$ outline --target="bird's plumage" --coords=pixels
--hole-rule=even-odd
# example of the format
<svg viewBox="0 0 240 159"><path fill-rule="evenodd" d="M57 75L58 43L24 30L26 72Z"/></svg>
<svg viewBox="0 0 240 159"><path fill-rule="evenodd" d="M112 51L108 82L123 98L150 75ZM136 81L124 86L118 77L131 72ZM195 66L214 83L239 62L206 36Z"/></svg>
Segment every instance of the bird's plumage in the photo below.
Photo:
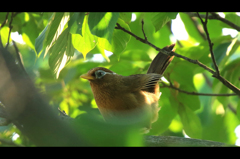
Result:
<svg viewBox="0 0 240 159"><path fill-rule="evenodd" d="M139 74L127 76L123 76L119 75L108 69L101 67L97 67L89 70L87 74L82 75L81 77L89 80L95 100L100 111L106 121L110 120L113 118L124 118L128 116L139 114L141 115L148 114L146 127L151 128L151 123L157 120L159 108L158 107L158 101L160 96L159 87L158 83L163 73L171 61L172 61L173 57L164 54L159 52L152 62L148 70L147 74ZM171 51L174 45L169 46L164 48L169 51Z"/></svg>

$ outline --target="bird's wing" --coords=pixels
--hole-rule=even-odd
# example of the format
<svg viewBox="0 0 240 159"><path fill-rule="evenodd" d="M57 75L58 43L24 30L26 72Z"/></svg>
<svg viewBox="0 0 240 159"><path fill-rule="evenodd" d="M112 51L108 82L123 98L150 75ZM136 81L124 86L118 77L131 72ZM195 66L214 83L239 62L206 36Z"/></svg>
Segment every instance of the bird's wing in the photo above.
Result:
<svg viewBox="0 0 240 159"><path fill-rule="evenodd" d="M148 74L139 74L128 76L126 76L123 78L123 82L126 87L126 89L130 89L131 92L142 90L150 92L154 92L155 87L156 85L159 81L161 77L161 75L160 74L150 73Z"/></svg>

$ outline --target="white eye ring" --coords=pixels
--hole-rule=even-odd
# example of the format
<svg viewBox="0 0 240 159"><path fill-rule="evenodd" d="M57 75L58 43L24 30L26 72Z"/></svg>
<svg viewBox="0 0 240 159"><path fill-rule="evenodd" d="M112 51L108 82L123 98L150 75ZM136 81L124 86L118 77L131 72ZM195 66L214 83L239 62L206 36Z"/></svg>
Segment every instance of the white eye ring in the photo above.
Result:
<svg viewBox="0 0 240 159"><path fill-rule="evenodd" d="M99 79L103 77L106 73L105 71L101 70L97 70L95 73L96 78Z"/></svg>

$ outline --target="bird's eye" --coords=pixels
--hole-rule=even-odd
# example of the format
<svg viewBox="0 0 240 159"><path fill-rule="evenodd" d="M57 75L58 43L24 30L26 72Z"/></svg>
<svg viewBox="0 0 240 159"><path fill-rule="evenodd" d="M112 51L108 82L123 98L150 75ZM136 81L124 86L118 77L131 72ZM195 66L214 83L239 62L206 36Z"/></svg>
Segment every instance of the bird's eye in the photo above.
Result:
<svg viewBox="0 0 240 159"><path fill-rule="evenodd" d="M106 72L101 70L97 70L95 73L96 78L99 79L103 77L106 73Z"/></svg>

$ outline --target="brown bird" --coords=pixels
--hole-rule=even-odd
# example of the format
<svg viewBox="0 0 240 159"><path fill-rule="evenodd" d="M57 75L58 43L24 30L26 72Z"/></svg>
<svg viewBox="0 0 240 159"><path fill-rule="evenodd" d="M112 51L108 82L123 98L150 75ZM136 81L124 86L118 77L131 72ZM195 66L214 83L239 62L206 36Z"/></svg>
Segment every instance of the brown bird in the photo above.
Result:
<svg viewBox="0 0 240 159"><path fill-rule="evenodd" d="M82 78L89 80L91 87L95 100L100 112L106 121L110 121L114 119L125 119L130 122L137 117L144 117L144 133L148 132L151 127L151 123L155 122L158 117L158 112L160 109L158 106L158 101L160 97L159 86L158 82L159 82L162 75L167 67L174 57L175 56L169 56L159 52L152 62L146 74L139 74L127 76L123 76L119 75L108 69L101 67L97 67L90 70L87 73L80 76ZM164 47L165 50L171 51L176 44L172 44L172 45Z"/></svg>

